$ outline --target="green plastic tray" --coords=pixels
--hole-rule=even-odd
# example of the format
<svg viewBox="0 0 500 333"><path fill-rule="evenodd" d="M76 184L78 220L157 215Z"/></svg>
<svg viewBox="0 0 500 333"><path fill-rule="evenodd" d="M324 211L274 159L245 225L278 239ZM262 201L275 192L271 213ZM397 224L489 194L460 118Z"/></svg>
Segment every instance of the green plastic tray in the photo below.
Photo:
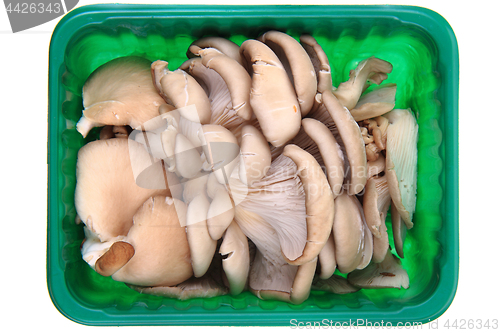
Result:
<svg viewBox="0 0 500 333"><path fill-rule="evenodd" d="M458 48L452 28L439 14L423 8L402 6L193 6L97 5L80 7L62 18L52 36L49 62L48 203L47 275L48 289L54 304L63 315L77 322L92 325L217 325L284 326L385 325L398 326L424 324L440 316L452 302L458 283ZM408 231L403 264L410 276L410 288L406 290L366 290L342 296L314 290L304 304L292 305L276 301L262 301L248 292L235 297L228 296L182 301L136 293L123 284L98 275L81 259L80 246L84 237L82 225L75 224L74 194L76 157L79 148L97 136L95 130L84 140L75 129L75 123L80 118L82 109L81 89L88 75L103 63L122 56L139 55L152 61L160 59L169 61L172 70L185 61L187 48L194 39L210 34L227 37L239 44L247 38L253 38L270 29L278 29L297 37L304 32L315 36L328 54L332 68L334 86L347 79L349 71L362 59L375 56L391 62L394 68L387 81L398 84L396 108L410 108L417 112L419 128L418 157L418 194L414 228Z"/></svg>

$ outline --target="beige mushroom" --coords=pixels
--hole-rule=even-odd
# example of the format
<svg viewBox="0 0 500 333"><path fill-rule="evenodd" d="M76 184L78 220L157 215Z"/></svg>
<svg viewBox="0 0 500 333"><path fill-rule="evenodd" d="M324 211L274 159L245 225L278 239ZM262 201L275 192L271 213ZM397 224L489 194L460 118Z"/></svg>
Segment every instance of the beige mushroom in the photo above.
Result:
<svg viewBox="0 0 500 333"><path fill-rule="evenodd" d="M210 236L214 241L220 239L226 230L232 222L234 218L235 211L234 210L234 204L228 192L225 187L218 183L218 188L213 191L212 198L207 214L207 225Z"/></svg>
<svg viewBox="0 0 500 333"><path fill-rule="evenodd" d="M177 199L161 196L148 198L134 216L133 224L124 240L133 247L135 253L125 265L111 275L114 280L141 286L172 286L180 283L191 277L193 273L191 266L189 248L185 230L180 221L185 218L185 206Z"/></svg>
<svg viewBox="0 0 500 333"><path fill-rule="evenodd" d="M215 253L217 245L217 241L212 239L208 231L207 222L207 215L210 203L204 193L200 193L190 202L187 208L186 219L186 230L187 238L191 255L191 259L194 276L199 277L203 276L209 268Z"/></svg>
<svg viewBox="0 0 500 333"><path fill-rule="evenodd" d="M299 104L302 117L306 116L313 106L315 96L317 92L317 81L315 69L307 53L299 42L289 35L278 31L268 31L258 38L273 50L283 65L294 87Z"/></svg>
<svg viewBox="0 0 500 333"><path fill-rule="evenodd" d="M179 69L172 71L168 70L168 62L157 60L151 64L151 71L153 75L153 80L157 90L167 103L180 110L181 116L193 122L201 124L205 124L209 123L211 115L210 108L210 102L204 90L194 78L183 70ZM194 104L195 109L187 108L186 107Z"/></svg>
<svg viewBox="0 0 500 333"><path fill-rule="evenodd" d="M332 233L334 238L336 262L338 270L342 273L349 273L359 266L363 258L363 254L365 238L365 228L362 216L363 212L358 205L358 200L355 196L351 196L344 192L335 199L335 214L333 224L333 229Z"/></svg>
<svg viewBox="0 0 500 333"><path fill-rule="evenodd" d="M360 290L360 288L353 285L349 283L347 279L339 275L333 275L326 279L318 279L312 283L312 290L321 290L330 292L336 294L342 295L356 292Z"/></svg>
<svg viewBox="0 0 500 333"><path fill-rule="evenodd" d="M348 192L351 196L362 191L367 181L367 162L365 146L359 126L354 120L349 112L330 91L325 91L321 96L322 101L326 107L332 119L335 123L345 149L347 159L349 163L348 177L347 181L348 187Z"/></svg>
<svg viewBox="0 0 500 333"><path fill-rule="evenodd" d="M318 43L312 36L308 35L301 35L300 38L300 42L305 50L309 56L311 60L316 73L317 81L317 92L322 93L327 90L330 91L333 89L331 71L331 69L328 58L322 47Z"/></svg>
<svg viewBox="0 0 500 333"><path fill-rule="evenodd" d="M83 114L76 126L77 130L85 137L92 128L104 125L115 125L119 126L128 125L135 128L158 115L158 108L165 102L157 92L153 84L150 69L151 64L148 60L137 57L121 57L113 60L97 68L89 77L85 83L82 96L84 109Z"/></svg>
<svg viewBox="0 0 500 333"><path fill-rule="evenodd" d="M269 145L261 132L252 125L246 125L242 130L242 137L240 147L241 155L240 153L241 158L239 168L239 176L241 181L246 185L251 185L255 182L263 178L269 169L271 164L271 153Z"/></svg>
<svg viewBox="0 0 500 333"><path fill-rule="evenodd" d="M340 84L337 89L333 92L342 105L344 105L349 110L353 109L356 105L366 87L367 81L379 84L388 77L386 75L392 71L392 66L389 62L373 57L371 57L360 62L355 70L351 70L349 76L349 80Z"/></svg>
<svg viewBox="0 0 500 333"><path fill-rule="evenodd" d="M252 80L246 69L237 61L230 57L213 48L209 48L201 49L197 47L191 47L194 54L201 56L202 62L204 66L217 72L224 81L231 97L231 106L235 111L238 116L246 120L250 120L252 115L252 111L250 103L250 92L252 84Z"/></svg>
<svg viewBox="0 0 500 333"><path fill-rule="evenodd" d="M322 279L329 279L335 272L337 265L335 257L335 248L334 239L332 233L330 233L329 237L323 248L320 252L318 256L319 272L318 276Z"/></svg>
<svg viewBox="0 0 500 333"><path fill-rule="evenodd" d="M354 108L350 110L351 113L356 121L360 121L380 116L392 110L395 106L396 86L395 84L387 84L361 96Z"/></svg>
<svg viewBox="0 0 500 333"><path fill-rule="evenodd" d="M300 129L301 121L300 105L296 97L294 88L289 79L285 69L277 57L271 49L263 43L256 40L247 40L241 46L240 51L242 55L251 66L252 70L252 86L250 100L251 107L257 118L262 131L268 142L277 147L283 146L295 136ZM280 124L279 128L275 124Z"/></svg>
<svg viewBox="0 0 500 333"><path fill-rule="evenodd" d="M409 110L398 109L390 112L385 115L390 123L387 129L386 171L389 190L393 203L404 221L408 229L413 227L412 217L415 210L416 202L417 180L417 153L418 125L412 112Z"/></svg>
<svg viewBox="0 0 500 333"><path fill-rule="evenodd" d="M246 288L250 266L250 258L248 242L247 238L236 222L232 222L227 229L223 237L223 241L218 252L223 256L222 263L223 269L232 295L238 295Z"/></svg>
<svg viewBox="0 0 500 333"><path fill-rule="evenodd" d="M295 265L302 265L314 259L320 252L328 240L329 232L332 228L334 217L334 197L327 180L318 163L310 154L295 145L287 145L283 151L283 155L289 157L296 164L298 175L302 183L305 194L307 237L305 246L301 255L296 258L290 258L284 252L285 257L290 264Z"/></svg>
<svg viewBox="0 0 500 333"><path fill-rule="evenodd" d="M97 235L104 242L120 235L126 235L132 225L132 218L136 212L149 197L156 195L171 195L168 185L168 180L164 176L164 171L161 167L157 169L151 169L147 176L154 179L157 187L151 188L143 188L138 185L135 178L130 156L134 155L134 163L140 163L151 164L151 155L139 144L131 140L114 138L106 140L100 140L88 143L79 150L76 171L77 182L75 192L75 207L78 215L88 228ZM175 176L171 175L170 179Z"/></svg>
<svg viewBox="0 0 500 333"><path fill-rule="evenodd" d="M306 118L302 120L302 124L304 131L314 142L321 156L321 160L324 164L327 177L331 189L333 193L334 198L340 194L343 189L342 187L344 179L344 158L342 150L335 138L328 128L320 122L311 118ZM297 139L294 139L294 143L298 140Z"/></svg>
<svg viewBox="0 0 500 333"><path fill-rule="evenodd" d="M222 53L237 61L238 63L242 64L241 56L239 50L239 46L235 43L226 38L214 36L207 36L209 37L204 37L194 41L191 45L189 49L191 50L191 46L195 45L203 49L208 48L212 48L216 49ZM192 52L188 52L188 57L196 56Z"/></svg>

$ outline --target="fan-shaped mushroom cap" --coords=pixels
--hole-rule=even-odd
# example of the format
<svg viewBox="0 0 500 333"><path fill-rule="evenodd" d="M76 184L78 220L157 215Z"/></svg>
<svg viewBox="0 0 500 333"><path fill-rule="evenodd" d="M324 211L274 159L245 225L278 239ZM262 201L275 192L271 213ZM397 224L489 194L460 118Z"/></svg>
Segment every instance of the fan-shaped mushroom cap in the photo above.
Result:
<svg viewBox="0 0 500 333"><path fill-rule="evenodd" d="M234 169L239 162L239 148L237 140L231 132L225 128L219 125L203 125L202 130L198 133L200 140L203 144L203 150L208 162L218 181L222 184L227 184Z"/></svg>
<svg viewBox="0 0 500 333"><path fill-rule="evenodd" d="M302 120L302 125L306 134L315 142L320 152L323 163L324 163L329 184L334 196L334 198L340 194L342 190L342 186L344 178L344 157L340 146L331 132L323 123L311 118L306 118Z"/></svg>
<svg viewBox="0 0 500 333"><path fill-rule="evenodd" d="M315 70L309 56L300 43L292 37L287 34L277 31L268 31L258 38L273 50L283 65L294 87L300 107L302 117L306 116L312 108L317 90L317 80Z"/></svg>
<svg viewBox="0 0 500 333"><path fill-rule="evenodd" d="M390 194L393 202L405 223L408 229L413 227L412 217L415 210L416 202L417 178L417 153L418 125L415 118L410 110L397 109L390 112L384 116L389 119L390 123L387 130L386 171Z"/></svg>
<svg viewBox="0 0 500 333"><path fill-rule="evenodd" d="M336 126L341 138L346 151L347 159L349 163L349 169L350 177L348 180L348 193L352 195L356 194L363 190L367 180L367 161L364 141L359 127L348 110L344 107L330 91L326 91L321 94L321 98Z"/></svg>
<svg viewBox="0 0 500 333"><path fill-rule="evenodd" d="M348 273L357 268L362 259L364 247L364 235L365 229L362 216L362 210L360 210L355 196L351 196L344 192L335 199L335 213L332 232L334 239L336 260L338 269L342 273Z"/></svg>
<svg viewBox="0 0 500 333"><path fill-rule="evenodd" d="M247 40L241 46L240 51L242 55L251 66L253 72L252 77L252 86L250 98L250 103L258 121L262 131L268 142L277 147L283 146L297 134L300 129L301 123L301 118L300 107L296 97L294 89L283 66L277 57L271 49L263 43L256 40ZM280 123L280 127L275 125Z"/></svg>
<svg viewBox="0 0 500 333"><path fill-rule="evenodd" d="M254 182L263 178L269 169L271 164L271 153L269 145L261 132L252 125L245 125L242 130L242 136L240 148L241 152L241 159L239 167L239 176L241 181L245 184L251 186Z"/></svg>
<svg viewBox="0 0 500 333"><path fill-rule="evenodd" d="M213 257L216 250L217 242L210 237L206 221L210 203L204 193L200 193L190 202L187 208L186 219L187 224L186 229L187 238L189 245L191 256L192 266L195 277L200 277L204 275L210 266Z"/></svg>
<svg viewBox="0 0 500 333"><path fill-rule="evenodd" d="M407 272L401 265L401 261L397 258L388 250L384 260L378 264L373 262L364 269L355 271L348 275L348 282L360 288L370 289L387 288L407 289L409 286L409 278Z"/></svg>
<svg viewBox="0 0 500 333"><path fill-rule="evenodd" d="M79 151L76 170L77 180L75 192L75 207L78 215L91 231L97 234L101 241L106 241L118 236L127 234L132 224L132 219L135 213L149 197L156 195L170 195L170 190L164 186L169 182L165 178L161 166L157 169L150 169L148 177L156 179L155 183L162 181L153 188L143 188L138 185L134 176L131 154L135 157L133 163L140 163L151 164L151 156L140 144L130 140L116 139L100 140L91 142L82 147Z"/></svg>
<svg viewBox="0 0 500 333"><path fill-rule="evenodd" d="M189 49L191 50L191 46L195 45L202 49L207 48L214 48L233 59L237 61L238 63L242 64L242 61L240 53L239 46L235 43L225 38L213 36L204 37L192 42ZM191 54L194 56L193 52L188 52L188 58Z"/></svg>
<svg viewBox="0 0 500 333"><path fill-rule="evenodd" d="M360 97L360 98L354 108L350 110L353 117L356 121L360 121L380 116L392 110L395 106L396 84L389 84L380 87Z"/></svg>
<svg viewBox="0 0 500 333"><path fill-rule="evenodd" d="M383 261L389 248L389 242L387 228L385 221L386 213L382 216L384 220L379 229L379 233L380 237L373 237L373 251L372 262L379 263Z"/></svg>
<svg viewBox="0 0 500 333"><path fill-rule="evenodd" d="M82 118L77 124L77 130L85 137L93 127L105 125L129 125L134 128L158 115L158 108L165 102L158 93L153 84L150 69L151 64L148 60L137 57L124 57L115 59L101 66L92 73L84 84L82 97L84 109Z"/></svg>
<svg viewBox="0 0 500 333"><path fill-rule="evenodd" d="M222 243L218 252L223 256L222 264L229 286L230 291L232 295L238 295L243 291L247 283L250 266L250 258L248 240L245 234L241 230L237 223L233 221L229 226L225 232Z"/></svg>
<svg viewBox="0 0 500 333"><path fill-rule="evenodd" d="M301 35L300 38L300 42L310 58L314 68L318 82L317 83L317 91L321 93L327 90L330 91L333 89L332 82L331 69L328 58L326 54L322 48L318 43L312 36L308 35Z"/></svg>
<svg viewBox="0 0 500 333"><path fill-rule="evenodd" d="M176 199L162 196L155 196L145 201L141 207L134 216L134 223L124 241L133 246L135 253L131 259L120 269L111 276L115 280L141 286L172 286L187 280L193 273L191 266L190 255L185 229L181 224L180 220L185 218L185 205Z"/></svg>
<svg viewBox="0 0 500 333"><path fill-rule="evenodd" d="M194 78L183 70L179 69L172 71L168 70L168 63L164 61L158 60L151 65L151 71L153 74L153 82L155 82L157 90L167 103L180 110L181 116L193 122L204 124L209 123L211 115L210 108L210 102L204 90ZM196 108L194 111L190 108L184 108L193 104Z"/></svg>
<svg viewBox="0 0 500 333"><path fill-rule="evenodd" d="M392 71L392 66L389 62L373 57L371 57L360 62L355 70L351 70L348 81L341 83L333 93L346 108L350 110L354 108L358 102L358 101L366 86L367 81L370 81L379 84L388 77L386 75Z"/></svg>
<svg viewBox="0 0 500 333"><path fill-rule="evenodd" d="M207 48L203 49L194 49L193 52L201 57L204 66L217 72L225 82L231 97L232 107L240 117L246 120L250 120L252 115L252 111L250 103L250 92L252 84L252 80L246 69L237 61L230 57L213 48Z"/></svg>
<svg viewBox="0 0 500 333"><path fill-rule="evenodd" d="M225 187L221 185L215 192L214 194L207 213L207 224L208 230L210 235L213 240L217 240L221 238L223 234L232 222L234 218L234 204L231 199Z"/></svg>
<svg viewBox="0 0 500 333"><path fill-rule="evenodd" d="M302 265L316 258L324 246L328 239L334 218L334 200L333 195L326 178L321 168L313 156L295 145L288 145L284 148L283 155L289 157L297 166L297 172L303 185L305 195L307 234L307 238L305 246L301 255L297 258L289 258L285 252L285 257L290 264L295 265Z"/></svg>

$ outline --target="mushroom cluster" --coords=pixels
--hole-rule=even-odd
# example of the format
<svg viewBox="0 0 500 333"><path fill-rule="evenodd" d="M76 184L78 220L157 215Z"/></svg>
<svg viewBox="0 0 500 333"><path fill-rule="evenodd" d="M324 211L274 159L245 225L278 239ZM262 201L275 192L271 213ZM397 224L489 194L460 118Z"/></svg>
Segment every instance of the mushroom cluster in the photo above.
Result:
<svg viewBox="0 0 500 333"><path fill-rule="evenodd" d="M328 290L335 293L355 292L361 288L409 288L408 275L390 248L385 219L390 208L396 254L402 258L406 230L412 227L416 201L417 149L418 126L411 110L395 109L396 85L382 84L392 70L391 63L374 57L362 61L350 73L348 80L333 88L328 56L310 34L301 36L300 41L280 31L268 31L256 39L245 40L240 46L222 37L207 37L194 41L187 51L187 59L178 69L170 70L166 60L153 61L131 56L115 59L99 67L88 79L83 88L84 111L76 129L85 137L93 127L101 127L99 139L83 146L78 153L75 205L79 219L84 223L85 239L81 249L83 258L97 273L125 283L139 292L180 298L210 297L227 293L236 295L247 289L261 299L275 299L297 304L308 298L311 288Z"/></svg>

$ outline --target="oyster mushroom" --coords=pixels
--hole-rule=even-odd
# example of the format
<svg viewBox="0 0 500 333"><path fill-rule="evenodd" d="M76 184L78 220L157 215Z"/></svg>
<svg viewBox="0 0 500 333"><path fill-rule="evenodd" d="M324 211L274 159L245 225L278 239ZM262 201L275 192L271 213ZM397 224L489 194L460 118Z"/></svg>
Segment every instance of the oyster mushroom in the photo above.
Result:
<svg viewBox="0 0 500 333"><path fill-rule="evenodd" d="M78 215L88 228L98 236L100 240L104 242L121 235L126 235L132 225L132 218L136 212L149 197L157 195L171 195L168 180L176 177L172 175L167 179L164 175L164 171L160 164L156 163L145 174L156 186L152 188L145 188L138 185L142 181L134 176L134 165L142 164L151 165L151 156L139 143L125 139L114 138L106 140L100 140L88 143L79 150L76 171L77 180L75 192L75 207Z"/></svg>
<svg viewBox="0 0 500 333"><path fill-rule="evenodd" d="M412 217L415 210L416 202L417 178L417 153L418 125L414 116L410 110L398 109L385 114L390 123L387 129L386 168L387 180L392 201L406 225L408 229L413 227Z"/></svg>
<svg viewBox="0 0 500 333"><path fill-rule="evenodd" d="M292 159L282 155L272 162L271 167L265 177L251 186L245 186L236 176L232 177L230 182L233 198L238 204L235 208L235 220L248 238L255 244L257 249L255 258L252 262L249 279L249 289L259 297L265 299L279 299L298 304L308 297L311 283L316 269L317 256L326 242L319 238L316 242L315 236L323 237L323 226L319 225L315 219L320 220L320 216L314 211L319 209L319 202L313 199L320 193L323 186L328 187L327 180L322 171L315 169L313 162L308 164L309 170L302 167L309 161L302 156L305 152L297 151L298 147L289 147L287 153L296 159L300 156L301 162L296 165ZM309 186L308 191L314 188L314 178L320 175L324 178L316 189L316 193L311 193L312 202L306 203L307 198L304 187ZM318 205L308 213L306 206L316 201ZM308 176L304 180L308 185L304 185L299 177L298 172L303 176ZM243 199L235 197L241 193L245 194ZM312 244L306 245L308 237L312 240ZM287 262L295 260L294 266ZM326 219L322 219L322 223L328 224ZM308 221L307 214L312 214ZM327 229L326 238L330 235ZM306 221L312 225L307 226ZM297 266L302 260L303 264Z"/></svg>
<svg viewBox="0 0 500 333"><path fill-rule="evenodd" d="M317 80L315 70L309 56L300 43L292 37L287 34L277 31L268 31L258 38L273 50L283 65L294 87L299 104L302 117L306 116L313 106L315 97L317 90Z"/></svg>
<svg viewBox="0 0 500 333"><path fill-rule="evenodd" d="M395 106L396 84L387 84L361 96L354 108L350 110L351 113L356 122L380 116L392 110Z"/></svg>
<svg viewBox="0 0 500 333"><path fill-rule="evenodd" d="M168 70L168 62L157 60L151 64L151 71L156 88L159 93L167 103L178 109L182 116L190 121L200 124L205 124L209 123L211 115L210 104L208 97L203 89L194 78L183 70L179 69L172 71ZM185 107L194 105L195 109Z"/></svg>
<svg viewBox="0 0 500 333"><path fill-rule="evenodd" d="M192 276L193 272L191 265L189 248L185 230L181 221L185 216L186 212L179 209L179 202L174 205L174 199L169 197L157 196L147 199L134 216L132 226L123 241L133 247L134 254L124 265L111 275L114 280L140 286L171 286L179 284ZM100 260L106 257L102 256Z"/></svg>
<svg viewBox="0 0 500 333"><path fill-rule="evenodd" d="M209 48L213 48L217 50L235 60L240 64L242 64L242 61L239 50L239 46L235 43L225 38L214 36L207 36L209 37L204 37L197 40L191 43L189 50L192 50L191 46L195 45L202 49ZM196 55L191 52L188 52L188 57L191 58Z"/></svg>
<svg viewBox="0 0 500 333"><path fill-rule="evenodd" d="M367 181L367 162L365 146L359 126L354 120L349 112L329 90L321 94L321 99L335 124L339 134L342 139L343 146L345 147L345 154L349 163L348 177L347 181L348 189L348 194L353 195L362 191Z"/></svg>
<svg viewBox="0 0 500 333"><path fill-rule="evenodd" d="M268 144L262 133L252 125L246 125L242 130L242 136L240 148L241 153L240 154L241 158L239 168L239 179L246 185L251 185L255 182L258 181L264 177L271 165L271 152Z"/></svg>
<svg viewBox="0 0 500 333"><path fill-rule="evenodd" d="M135 128L158 115L158 108L165 103L153 85L150 69L151 64L148 60L138 57L121 57L113 60L101 66L92 73L85 83L82 94L84 110L82 115L75 128L85 137L92 128L104 125L115 125L119 126L128 125Z"/></svg>
<svg viewBox="0 0 500 333"><path fill-rule="evenodd" d="M308 35L300 35L300 42L310 58L316 73L317 81L317 90L320 94L327 90L331 91L333 86L332 82L331 69L328 58L322 47L318 43L312 36Z"/></svg>
<svg viewBox="0 0 500 333"><path fill-rule="evenodd" d="M232 295L238 295L244 290L247 284L249 269L250 271L250 257L248 240L236 222L232 222L226 230L223 237L223 241L218 252L223 256L222 263L223 269Z"/></svg>
<svg viewBox="0 0 500 333"><path fill-rule="evenodd" d="M371 57L360 62L355 70L351 70L349 76L349 80L340 84L333 93L344 107L350 110L353 109L356 105L366 87L367 80L368 81L379 84L388 77L386 75L392 71L392 66L389 62L373 57Z"/></svg>
<svg viewBox="0 0 500 333"><path fill-rule="evenodd" d="M370 263L365 269L352 272L348 276L348 282L360 288L370 289L387 288L407 289L409 286L409 278L406 270L402 267L400 259L396 258L388 249L384 260L379 263Z"/></svg>
<svg viewBox="0 0 500 333"><path fill-rule="evenodd" d="M329 279L335 272L337 265L335 257L335 246L333 236L331 231L329 237L323 248L318 255L319 272L318 276L322 279Z"/></svg>
<svg viewBox="0 0 500 333"><path fill-rule="evenodd" d="M250 99L250 103L254 113L259 122L260 127L267 140L275 147L280 147L284 145L294 137L300 129L301 121L300 105L296 97L294 88L288 77L285 69L273 51L262 42L255 40L247 40L240 46L240 52L252 69L252 85ZM277 129L276 124L281 124Z"/></svg>
<svg viewBox="0 0 500 333"><path fill-rule="evenodd" d="M365 228L362 216L363 212L358 205L358 200L355 196L351 196L344 192L335 199L335 213L332 232L334 239L337 267L341 273L349 273L358 267L363 259Z"/></svg>
<svg viewBox="0 0 500 333"><path fill-rule="evenodd" d="M213 48L206 48L202 49L196 46L193 46L189 48L195 54L201 57L202 63L204 66L217 72L224 81L231 98L231 106L235 111L238 116L246 120L250 120L252 115L252 111L249 99L252 82L252 80L246 69L237 61L230 57Z"/></svg>

